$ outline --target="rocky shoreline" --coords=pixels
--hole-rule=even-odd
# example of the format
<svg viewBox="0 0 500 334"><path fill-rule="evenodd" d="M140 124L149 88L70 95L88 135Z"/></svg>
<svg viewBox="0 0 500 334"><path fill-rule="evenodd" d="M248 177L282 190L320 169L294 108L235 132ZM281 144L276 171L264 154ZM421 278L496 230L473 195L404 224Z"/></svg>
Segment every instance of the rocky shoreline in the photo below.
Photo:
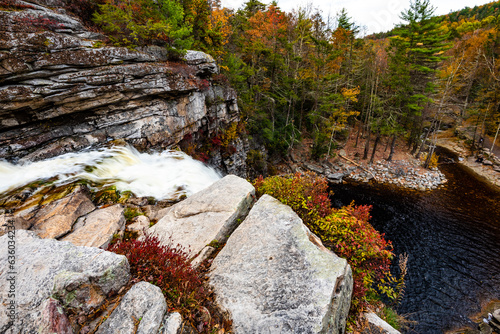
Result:
<svg viewBox="0 0 500 334"><path fill-rule="evenodd" d="M293 163L290 166L294 172L299 172L303 170L308 170L324 176L332 183L355 182L389 184L395 185L399 187L421 191L434 190L445 184L447 180L444 174L437 167L430 170L423 168L418 160L409 155L406 160L389 161L379 160L372 164L358 163L345 158L342 152L335 160L318 163L314 163L301 161L292 156Z"/></svg>
<svg viewBox="0 0 500 334"><path fill-rule="evenodd" d="M458 163L468 168L484 181L494 186L498 190L500 190L500 159L494 155L490 155L489 149L483 149L477 153L478 156L483 158L482 162L478 162L477 158L473 156L464 141L457 138L440 138L437 143L437 145L446 149L457 155L458 159Z"/></svg>

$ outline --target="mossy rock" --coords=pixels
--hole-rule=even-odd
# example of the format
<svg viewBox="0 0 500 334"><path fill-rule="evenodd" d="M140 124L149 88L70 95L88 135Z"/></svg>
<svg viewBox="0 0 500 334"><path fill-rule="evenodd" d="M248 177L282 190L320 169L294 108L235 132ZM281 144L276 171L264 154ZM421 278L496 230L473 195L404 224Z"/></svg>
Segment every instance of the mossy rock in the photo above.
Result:
<svg viewBox="0 0 500 334"><path fill-rule="evenodd" d="M94 193L92 197L92 201L98 206L117 203L120 199L120 193L117 191L115 186L111 186L100 190Z"/></svg>
<svg viewBox="0 0 500 334"><path fill-rule="evenodd" d="M137 208L131 207L126 207L124 210L124 216L127 222L127 223L132 221L132 219L138 216L144 215L144 213Z"/></svg>

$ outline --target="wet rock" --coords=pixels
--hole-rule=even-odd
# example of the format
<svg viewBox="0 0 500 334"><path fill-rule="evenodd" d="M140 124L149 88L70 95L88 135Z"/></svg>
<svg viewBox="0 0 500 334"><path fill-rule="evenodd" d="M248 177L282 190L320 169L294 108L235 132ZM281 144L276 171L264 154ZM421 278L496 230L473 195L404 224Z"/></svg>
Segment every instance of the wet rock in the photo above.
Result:
<svg viewBox="0 0 500 334"><path fill-rule="evenodd" d="M493 330L491 326L490 325L483 322L478 325L479 330L479 334L492 334L493 332Z"/></svg>
<svg viewBox="0 0 500 334"><path fill-rule="evenodd" d="M157 334L162 322L167 306L164 296L160 288L149 283L145 282L139 282L132 287L125 295L118 306L99 328L96 334L112 334L116 333L127 334Z"/></svg>
<svg viewBox="0 0 500 334"><path fill-rule="evenodd" d="M369 312L364 314L364 316L368 323L368 328L362 333L371 334L400 334L400 332L392 327L385 321L372 312Z"/></svg>
<svg viewBox="0 0 500 334"><path fill-rule="evenodd" d="M88 197L88 193L85 187L78 187L73 193L61 199L51 203L41 208L30 221L33 224L33 228L40 237L45 238L58 238L66 234L71 231L74 224L78 217L82 216L94 210L95 207Z"/></svg>
<svg viewBox="0 0 500 334"><path fill-rule="evenodd" d="M345 259L341 259L324 247L319 239L308 230L293 210L268 195L264 195L254 206L245 220L231 236L212 264L209 281L216 295L216 302L232 316L234 333L343 333L349 308L353 284L351 270Z"/></svg>
<svg viewBox="0 0 500 334"><path fill-rule="evenodd" d="M61 240L70 242L78 246L82 246L106 248L109 244L113 237L113 235L119 231L123 231L125 226L125 218L123 214L123 207L118 204L113 206L102 209L96 210L85 216L79 218L75 224L73 232L72 232Z"/></svg>
<svg viewBox="0 0 500 334"><path fill-rule="evenodd" d="M328 173L330 174L326 174L326 177L329 182L334 183L341 183L342 181L343 175L344 177L343 173Z"/></svg>
<svg viewBox="0 0 500 334"><path fill-rule="evenodd" d="M189 251L191 256L197 255L202 249L213 241L225 242L241 220L248 212L254 201L255 191L252 185L245 180L233 175L228 175L207 188L189 197L185 200L173 206L169 212L155 225L149 229L150 233L157 236L166 242L171 238L173 244L179 244Z"/></svg>
<svg viewBox="0 0 500 334"><path fill-rule="evenodd" d="M59 309L67 302L72 303L67 299L58 302L47 300L52 296L78 296L82 296L88 291L98 292L101 299L119 291L128 281L130 276L128 260L124 256L115 254L96 248L78 247L66 242L62 242L52 239L40 239L33 231L17 230L16 235L16 261L14 267L16 274L16 311L17 315L16 330L12 327L8 329L7 306L10 284L0 284L0 300L4 301L0 306L0 333L37 333L40 328L45 327L52 330L56 324L64 325L66 320ZM12 274L7 252L0 252L0 280L5 283ZM8 235L3 235L0 239L0 249L8 249ZM64 277L78 277L78 280L72 280L73 284L59 284L66 280L60 280ZM60 289L70 289L72 293L67 293ZM80 305L79 310L87 309L84 305ZM89 282L80 284L76 282Z"/></svg>

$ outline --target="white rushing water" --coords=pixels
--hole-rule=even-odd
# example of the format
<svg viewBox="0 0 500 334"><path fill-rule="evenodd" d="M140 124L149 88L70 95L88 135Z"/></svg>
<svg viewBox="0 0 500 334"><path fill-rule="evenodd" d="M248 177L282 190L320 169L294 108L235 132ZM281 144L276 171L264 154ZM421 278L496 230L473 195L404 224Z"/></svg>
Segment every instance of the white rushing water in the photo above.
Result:
<svg viewBox="0 0 500 334"><path fill-rule="evenodd" d="M205 188L222 177L215 170L194 159L182 152L169 150L158 153L140 153L132 147L114 147L100 150L66 154L43 161L16 165L0 161L0 194L23 186L39 180L45 180L57 177L56 184L65 184L81 179L107 185L115 185L118 191L130 191L139 197L148 196L154 197L159 200L166 199L177 199L184 194L188 196Z"/></svg>

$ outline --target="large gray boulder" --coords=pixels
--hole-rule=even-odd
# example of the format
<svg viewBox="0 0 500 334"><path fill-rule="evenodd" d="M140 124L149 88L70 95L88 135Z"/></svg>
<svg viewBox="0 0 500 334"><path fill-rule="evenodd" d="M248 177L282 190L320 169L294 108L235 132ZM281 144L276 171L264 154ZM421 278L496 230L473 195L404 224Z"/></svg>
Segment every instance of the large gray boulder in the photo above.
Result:
<svg viewBox="0 0 500 334"><path fill-rule="evenodd" d="M44 328L43 333L62 333L71 332L67 326L68 322L65 313L65 308L71 308L76 314L89 309L87 302L98 308L104 300L113 293L118 292L130 279L129 265L125 256L119 255L96 248L82 247L77 247L67 242L62 242L52 239L40 239L33 231L17 230L14 238L8 234L0 237L0 249L7 250L10 245L14 245L15 261L13 262L7 251L0 252L0 282L15 281L15 288L13 293L10 284L0 284L0 333L35 333ZM15 300L17 318L15 324L9 323L9 311L8 306L11 300Z"/></svg>
<svg viewBox="0 0 500 334"><path fill-rule="evenodd" d="M254 187L245 180L233 175L228 175L205 189L174 205L168 212L157 224L150 228L148 232L159 237L166 243L171 241L173 245L179 244L187 250L192 258L213 241L224 243L237 226L239 222L248 212L254 201L255 193Z"/></svg>
<svg viewBox="0 0 500 334"><path fill-rule="evenodd" d="M112 334L116 333L125 334L157 334L159 330L167 308L165 298L160 288L147 282L139 282L132 287L126 294L121 301L119 305L98 329L97 334Z"/></svg>
<svg viewBox="0 0 500 334"><path fill-rule="evenodd" d="M346 260L338 257L323 246L321 242L302 222L292 209L265 194L254 206L245 220L230 237L225 246L215 259L208 279L216 295L216 301L232 316L234 333L344 333L346 318L350 305L353 283L351 270Z"/></svg>

